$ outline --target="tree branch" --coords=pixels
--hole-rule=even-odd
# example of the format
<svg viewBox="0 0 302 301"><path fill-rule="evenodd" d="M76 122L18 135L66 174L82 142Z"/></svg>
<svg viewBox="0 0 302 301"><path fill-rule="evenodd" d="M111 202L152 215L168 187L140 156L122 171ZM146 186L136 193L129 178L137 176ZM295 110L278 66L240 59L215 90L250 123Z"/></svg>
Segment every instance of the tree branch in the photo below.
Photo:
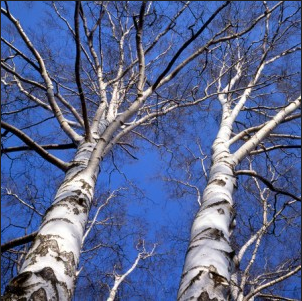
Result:
<svg viewBox="0 0 302 301"><path fill-rule="evenodd" d="M234 163L236 165L243 160L246 156L250 154L251 151L255 149L257 145L271 133L273 129L277 127L285 118L293 112L299 107L301 106L301 96L299 96L296 100L292 102L286 107L280 111L268 122L251 138L233 154L232 158Z"/></svg>
<svg viewBox="0 0 302 301"><path fill-rule="evenodd" d="M228 146L232 145L232 144L241 139L244 139L245 136L250 137L249 133L250 134L256 132L263 128L269 121L266 122L257 126L251 127L244 130L235 135L235 136L228 141ZM300 113L285 117L284 120L281 121L281 123L285 123L290 121L301 117L301 115ZM276 136L277 134L271 134L270 132L269 137L274 137L274 135Z"/></svg>
<svg viewBox="0 0 302 301"><path fill-rule="evenodd" d="M269 147L261 146L261 149L255 150L250 152L250 155L253 155L261 153L266 152L272 151L278 149L301 149L301 145L276 145Z"/></svg>
<svg viewBox="0 0 302 301"><path fill-rule="evenodd" d="M262 294L258 294L257 297L261 297L265 299L263 300L267 300L284 301L299 301L298 299L294 299L280 296L278 295Z"/></svg>
<svg viewBox="0 0 302 301"><path fill-rule="evenodd" d="M301 198L299 198L293 194L289 192L283 190L279 188L277 188L267 179L258 174L254 171L250 170L239 170L234 173L237 175L246 175L254 177L258 179L264 183L270 190L281 194L289 196L297 201L301 202Z"/></svg>
<svg viewBox="0 0 302 301"><path fill-rule="evenodd" d="M5 38L1 37L1 40L9 47L13 50L19 55L32 66L33 66L34 69L40 73L41 71L39 67L40 66L38 66L29 58L22 52L13 45L6 40Z"/></svg>
<svg viewBox="0 0 302 301"><path fill-rule="evenodd" d="M1 253L3 253L17 246L19 246L33 241L36 236L38 232L39 231L37 231L30 234L26 235L22 237L17 238L7 242L1 245Z"/></svg>
<svg viewBox="0 0 302 301"><path fill-rule="evenodd" d="M39 145L32 139L23 132L17 128L3 121L1 121L1 126L15 135L25 143L32 149L36 151L42 158L61 169L62 171L66 172L69 166L70 165L49 153L42 147Z"/></svg>
<svg viewBox="0 0 302 301"><path fill-rule="evenodd" d="M43 79L46 86L41 85L31 81L27 80L29 83L37 85L44 90L46 90L47 97L50 105L56 117L62 128L69 137L73 140L79 142L83 138L75 132L70 126L68 122L63 115L60 108L57 103L54 96L53 85L46 68L45 63L42 57L26 34L22 27L20 23L9 11L1 7L1 12L10 20L17 30L20 36L24 42L26 46L38 61L40 68L40 74ZM1 63L4 69L8 71L16 76L22 80L24 80L17 72L13 71L5 65Z"/></svg>
<svg viewBox="0 0 302 301"><path fill-rule="evenodd" d="M273 285L286 279L297 273L297 272L301 270L301 265L284 275L279 277L276 279L262 285L256 288L244 298L244 300L248 300L262 290Z"/></svg>
<svg viewBox="0 0 302 301"><path fill-rule="evenodd" d="M219 13L223 9L230 4L230 1L227 1L217 9L211 16L202 26L196 33L192 35L192 37L185 42L176 53L171 60L166 68L159 76L155 82L152 87L152 90L155 90L162 80L168 73L171 69L174 64L184 50L201 34L214 19Z"/></svg>
<svg viewBox="0 0 302 301"><path fill-rule="evenodd" d="M144 23L144 15L145 11L146 3L147 2L143 1L141 6L138 23L135 18L134 16L134 22L136 30L136 42L137 54L139 62L139 75L137 87L138 91L138 96L141 97L143 92L143 88L145 79L145 61L144 52L142 44L143 25Z"/></svg>
<svg viewBox="0 0 302 301"><path fill-rule="evenodd" d="M72 143L68 143L70 144L55 144L41 145L42 148L46 150L48 149L51 150L59 150L72 149L76 148L76 144ZM22 151L30 150L34 150L33 148L27 145L22 146L10 147L1 149L1 152L4 153L8 153Z"/></svg>
<svg viewBox="0 0 302 301"><path fill-rule="evenodd" d="M114 272L115 279L114 284L110 292L110 294L107 300L108 301L114 301L117 293L117 291L120 285L130 273L132 273L137 266L140 260L143 259L143 260L154 255L154 250L155 252L156 245L154 245L153 249L149 252L146 251L145 247L145 243L146 242L142 241L143 248L142 252L139 252L134 262L130 268L122 275L118 275L118 274Z"/></svg>
<svg viewBox="0 0 302 301"><path fill-rule="evenodd" d="M87 112L86 103L84 94L81 83L80 71L81 59L81 48L79 30L79 15L81 2L76 0L75 5L74 21L75 25L75 36L76 50L75 71L76 83L77 85L80 98L85 128L85 137L86 141L91 141L92 138L89 123Z"/></svg>

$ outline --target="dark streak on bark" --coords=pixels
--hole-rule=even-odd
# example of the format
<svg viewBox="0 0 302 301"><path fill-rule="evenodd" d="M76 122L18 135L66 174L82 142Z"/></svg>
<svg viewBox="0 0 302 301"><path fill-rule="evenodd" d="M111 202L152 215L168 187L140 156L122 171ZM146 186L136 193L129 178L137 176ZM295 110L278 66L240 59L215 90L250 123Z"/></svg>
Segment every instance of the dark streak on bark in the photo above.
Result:
<svg viewBox="0 0 302 301"><path fill-rule="evenodd" d="M56 207L64 207L68 208L68 204L66 203L62 203L61 201L57 203L50 206L45 212L44 216L42 220L42 223L45 219L46 215L50 212Z"/></svg>
<svg viewBox="0 0 302 301"><path fill-rule="evenodd" d="M220 288L221 294L225 296L229 294L229 290L230 289L226 288L225 283L227 282L226 279L217 273L209 271L209 272L204 271L200 271L191 281L186 288L182 293L180 297L184 295L187 290L198 280L199 280L203 273L208 273L209 281L213 281L214 283L213 284L214 288L220 286ZM188 299L185 300L209 301L223 301L228 299L226 298L221 299L215 298L211 299L209 296L208 292L207 292L203 290L203 291L198 297L192 296Z"/></svg>
<svg viewBox="0 0 302 301"><path fill-rule="evenodd" d="M209 227L204 229L196 235L191 239L192 242L196 240L195 239L199 236L201 236L199 235L210 230L212 229Z"/></svg>
<svg viewBox="0 0 302 301"><path fill-rule="evenodd" d="M64 222L72 224L70 223L72 223L69 219L65 218L53 218L48 220L44 223L42 223L43 228L46 224L53 222L63 221Z"/></svg>
<svg viewBox="0 0 302 301"><path fill-rule="evenodd" d="M74 206L73 211L73 213L75 208L79 211L79 214L82 211L77 208L76 208L78 205L81 206L82 210L83 213L87 213L87 211L89 207L89 201L83 198L73 197L67 197L60 200L60 201L50 206L45 213L43 220L46 218L47 214L53 210L57 207L64 207L69 208L70 205ZM80 190L76 190L72 192L77 193L75 194L79 195L83 192ZM47 223L46 221L45 225Z"/></svg>
<svg viewBox="0 0 302 301"><path fill-rule="evenodd" d="M191 246L187 249L186 253L186 257L188 253L193 249L197 247L199 247L199 245L194 245L196 246ZM199 240L206 239L204 238L200 238L202 239L197 239Z"/></svg>
<svg viewBox="0 0 302 301"><path fill-rule="evenodd" d="M197 269L204 269L202 270L207 269L207 267L199 265L200 266L195 266L190 269L182 274L181 278L185 277L190 271Z"/></svg>
<svg viewBox="0 0 302 301"><path fill-rule="evenodd" d="M225 186L226 184L226 182L224 180L220 179L215 179L208 184L208 185L212 185L212 184L220 186Z"/></svg>
<svg viewBox="0 0 302 301"><path fill-rule="evenodd" d="M217 209L218 213L222 215L226 213L225 212L222 208L218 208L220 209Z"/></svg>
<svg viewBox="0 0 302 301"><path fill-rule="evenodd" d="M37 248L28 256L26 256L26 259L30 260L33 265L36 261L36 257L46 256L51 251L57 255L53 256L55 255L51 255L57 259L55 260L62 261L65 268L65 271L64 271L66 275L72 276L75 268L75 263L74 256L72 252L60 252L60 250L57 242L54 238L59 238L59 236L51 235L37 235L35 241L39 240L39 244Z"/></svg>
<svg viewBox="0 0 302 301"><path fill-rule="evenodd" d="M6 288L4 296L3 301L10 301L14 300L21 301L25 301L29 300L34 301L49 301L47 300L59 301L59 297L58 288L59 287L65 291L65 296L67 296L67 300L69 300L71 296L71 292L67 288L66 284L64 282L58 281L52 268L50 267L46 267L41 270L36 272L25 272L20 274L12 280ZM43 281L44 283L44 288L41 287L37 290L31 293L30 297L29 294L34 288L35 284L30 285L26 285L28 280L35 275L35 276L40 278L40 282ZM50 285L52 289L51 296L47 296L46 290Z"/></svg>
<svg viewBox="0 0 302 301"><path fill-rule="evenodd" d="M195 237L190 240L193 242L202 239L210 239L214 240L225 239L223 231L219 230L220 229L211 228L207 228L198 233ZM196 238L199 237L201 235L205 235L205 236L201 238Z"/></svg>
<svg viewBox="0 0 302 301"><path fill-rule="evenodd" d="M75 208L74 207L73 212L75 215L79 215L80 214L80 210L79 212L78 208Z"/></svg>
<svg viewBox="0 0 302 301"><path fill-rule="evenodd" d="M81 179L80 182L84 184L82 186L81 188L85 190L89 195L91 195L91 191L90 193L92 187L91 186L90 184L85 181L86 180Z"/></svg>
<svg viewBox="0 0 302 301"><path fill-rule="evenodd" d="M74 174L71 178L67 178L64 182L65 186L67 184L76 178L83 170L87 165L86 163L82 163L78 161L70 163L72 164L72 167L68 170L69 172L72 168L77 167L82 165L84 166L82 170L80 170Z"/></svg>
<svg viewBox="0 0 302 301"><path fill-rule="evenodd" d="M26 259L30 259L31 257L31 264L34 264L36 261L36 256L46 256L49 252L50 250L55 253L59 254L59 249L57 241L51 235L47 235L47 237L46 237L42 235L38 235L35 241L39 240L40 242L38 246L33 253L30 254L26 256Z"/></svg>
<svg viewBox="0 0 302 301"><path fill-rule="evenodd" d="M46 267L41 270L41 271L35 273L47 282L50 282L53 289L55 293L57 300L59 300L59 295L56 284L59 283L52 268L48 267ZM45 299L40 299L41 301Z"/></svg>
<svg viewBox="0 0 302 301"><path fill-rule="evenodd" d="M6 301L13 300L12 296L16 296L18 297L25 294L28 287L24 287L24 285L28 279L32 276L32 272L26 272L19 274L17 277L13 278L7 286L5 291L3 300Z"/></svg>
<svg viewBox="0 0 302 301"><path fill-rule="evenodd" d="M227 205L231 205L230 202L225 199L221 200L223 201L216 202L209 205L201 209L203 210L200 211L203 211L209 208L211 208L217 206Z"/></svg>
<svg viewBox="0 0 302 301"><path fill-rule="evenodd" d="M40 301L47 300L47 295L44 289L42 288L40 288L40 289L32 293L30 297L30 300L36 301Z"/></svg>
<svg viewBox="0 0 302 301"><path fill-rule="evenodd" d="M202 270L200 271L199 271L197 275L193 277L188 285L182 293L179 298L181 298L181 296L183 296L186 292L196 281L200 279L200 276L205 272Z"/></svg>
<svg viewBox="0 0 302 301"><path fill-rule="evenodd" d="M219 301L217 298L211 299L208 294L208 293L204 291L205 292L200 293L202 294L197 298L197 301Z"/></svg>

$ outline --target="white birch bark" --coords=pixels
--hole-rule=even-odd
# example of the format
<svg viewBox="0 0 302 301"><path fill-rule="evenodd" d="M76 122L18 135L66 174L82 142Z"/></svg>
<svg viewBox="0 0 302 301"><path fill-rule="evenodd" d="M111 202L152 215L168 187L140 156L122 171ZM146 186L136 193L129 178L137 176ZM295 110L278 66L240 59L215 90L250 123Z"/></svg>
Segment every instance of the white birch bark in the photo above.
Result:
<svg viewBox="0 0 302 301"><path fill-rule="evenodd" d="M266 124L249 140L240 148L235 152L234 157L233 155L235 164L237 164L242 161L242 159L246 157L251 151L255 149L257 145L271 133L273 129L281 123L286 117L292 113L301 106L301 97L300 95L297 99L292 102L278 113L275 117Z"/></svg>
<svg viewBox="0 0 302 301"><path fill-rule="evenodd" d="M223 115L220 129L213 145L212 165L209 180L203 194L202 204L196 216L192 226L190 244L187 251L185 264L177 299L178 301L193 300L226 300L229 293L229 284L231 272L233 271L233 265L232 258L234 253L230 245L230 241L229 237L233 227L235 214L233 207L233 203L232 196L235 183L234 171L230 162L230 153L227 144L231 134L230 113L226 109Z"/></svg>
<svg viewBox="0 0 302 301"><path fill-rule="evenodd" d="M233 154L230 154L229 147L229 142L231 135L233 118L224 102L221 126L213 145L212 166L210 172L210 177L203 194L202 203L192 225L190 243L187 252L181 281L177 299L179 301L192 300L228 300L230 293L230 288L231 276L234 271L235 263L234 265L235 254L230 245L230 235L235 226L235 212L233 208L233 190L236 183L234 171L236 166L266 137L271 133L273 129L283 121L288 116L301 106L301 96L294 101L278 113L268 122L250 139ZM220 100L223 105L223 99Z"/></svg>
<svg viewBox="0 0 302 301"><path fill-rule="evenodd" d="M92 151L96 143L89 143L83 142L79 147L74 159L72 162L72 167L68 170L64 179L55 197L53 204L47 211L43 219L39 230L21 268L19 275L11 281L7 288L4 300L71 300L74 289L76 277L76 271L79 260L81 245L95 186L97 172L93 173L87 173L85 169L87 165Z"/></svg>

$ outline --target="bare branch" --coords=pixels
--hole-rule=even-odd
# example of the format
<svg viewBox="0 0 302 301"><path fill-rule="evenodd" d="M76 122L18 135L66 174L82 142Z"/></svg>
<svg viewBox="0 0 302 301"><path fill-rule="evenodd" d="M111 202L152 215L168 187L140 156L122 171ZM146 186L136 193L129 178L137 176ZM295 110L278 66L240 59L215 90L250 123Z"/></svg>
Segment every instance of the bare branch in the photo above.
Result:
<svg viewBox="0 0 302 301"><path fill-rule="evenodd" d="M285 144L287 145L275 145L270 147L266 147L263 145L260 146L261 149L255 150L250 152L250 155L255 155L260 153L272 151L278 149L301 149L301 145L291 145Z"/></svg>
<svg viewBox="0 0 302 301"><path fill-rule="evenodd" d="M274 294L257 294L257 297L260 297L266 299L264 300L281 301L299 301L299 299L295 299L289 298Z"/></svg>
<svg viewBox="0 0 302 301"><path fill-rule="evenodd" d="M39 67L40 66L38 66L29 58L22 52L13 45L6 40L5 38L1 37L1 40L8 46L13 50L19 55L27 62L32 66L34 67L34 69L40 73L41 71Z"/></svg>
<svg viewBox="0 0 302 301"><path fill-rule="evenodd" d="M283 190L274 186L271 182L271 181L263 177L254 171L252 170L239 170L235 172L237 176L238 175L246 175L254 177L262 181L270 190L278 193L281 194L289 196L297 201L301 202L301 198L300 198L289 192Z"/></svg>
<svg viewBox="0 0 302 301"><path fill-rule="evenodd" d="M123 190L126 188L119 188L111 193L107 198L98 208L89 226L86 230L82 240L82 246L83 246L86 239L91 231L93 227L96 223L99 213L107 206L111 199L115 198L117 195L115 194L121 190Z"/></svg>
<svg viewBox="0 0 302 301"><path fill-rule="evenodd" d="M141 97L143 92L143 88L145 79L145 63L144 52L142 42L143 29L144 19L145 10L146 6L146 2L144 1L143 0L141 7L138 21L137 21L134 16L134 22L136 29L136 42L137 54L139 62L139 71L137 88L138 90L138 97Z"/></svg>
<svg viewBox="0 0 302 301"><path fill-rule="evenodd" d="M42 148L46 150L48 149L51 150L60 150L71 149L75 149L77 144L71 143L68 144L55 144L41 145ZM10 147L1 149L1 152L4 153L8 153L22 151L30 150L34 150L34 149L27 145L22 146Z"/></svg>
<svg viewBox="0 0 302 301"><path fill-rule="evenodd" d="M55 12L58 16L67 26L69 30L72 34L74 37L75 35L75 33L72 27L67 20L67 19L62 16L59 11L54 1L52 1L53 9L54 7ZM97 73L97 70L96 72L95 67L83 45L81 43L81 48L87 59L94 71Z"/></svg>
<svg viewBox="0 0 302 301"><path fill-rule="evenodd" d="M26 235L22 237L17 238L7 242L1 245L1 253L3 253L15 247L29 243L33 241L36 236L38 232L39 231L37 231L30 234Z"/></svg>
<svg viewBox="0 0 302 301"><path fill-rule="evenodd" d="M110 292L110 294L107 300L108 301L114 301L117 293L117 291L120 285L130 273L132 273L137 266L141 259L143 259L143 260L154 255L154 250L155 252L156 245L154 245L153 249L149 252L146 251L145 247L145 243L144 241L140 242L143 244L143 248L142 252L138 253L137 257L135 261L132 265L123 275L119 275L114 272L115 279L114 284Z"/></svg>
<svg viewBox="0 0 302 301"><path fill-rule="evenodd" d="M65 162L49 153L23 132L17 128L3 121L1 121L1 126L5 129L11 132L15 135L25 143L31 148L37 152L42 158L56 166L65 172L68 168L69 166L70 165Z"/></svg>
<svg viewBox="0 0 302 301"><path fill-rule="evenodd" d="M21 204L27 207L31 210L38 214L38 215L42 217L44 215L38 211L35 207L29 204L18 196L17 194L12 192L11 190L7 188L2 188L1 186L1 189L5 189L5 195L11 196L18 200Z"/></svg>
<svg viewBox="0 0 302 301"><path fill-rule="evenodd" d="M159 76L155 82L152 87L152 90L154 90L161 84L163 84L161 82L164 78L169 72L178 58L181 54L197 37L201 35L201 34L215 18L219 13L223 9L230 4L230 1L227 1L219 7L210 17L195 34L193 34L191 38L186 41L180 48L173 57L166 68ZM170 77L171 78L178 72L179 66L175 68L175 69ZM193 56L191 60L190 56L185 62L187 63L193 59ZM194 57L201 52L199 49L197 54L197 51ZM202 47L201 50L203 51L207 47ZM181 65L185 65L185 64L181 64Z"/></svg>
<svg viewBox="0 0 302 301"><path fill-rule="evenodd" d="M56 102L54 95L52 82L49 76L43 59L30 40L23 29L19 21L15 17L11 15L9 11L1 7L1 11L12 23L18 31L20 36L24 42L27 47L35 57L39 63L40 69L40 73L45 83L46 89L43 85L42 89L47 91L47 97L50 104L55 115L66 134L73 140L79 142L83 138L77 134L70 126L67 121L64 117L59 107ZM4 68L22 80L23 79L20 75L6 67L5 65L1 64L3 68ZM36 84L36 83L31 81L27 81L27 82ZM39 86L41 87L40 83Z"/></svg>
<svg viewBox="0 0 302 301"><path fill-rule="evenodd" d="M81 62L81 48L80 44L79 27L79 15L81 2L76 0L75 5L74 19L75 27L75 36L76 50L75 69L76 83L78 88L81 104L83 117L85 128L85 137L86 141L90 142L92 138L90 130L89 122L87 112L86 103L84 93L82 87L80 74Z"/></svg>
<svg viewBox="0 0 302 301"><path fill-rule="evenodd" d="M244 301L247 301L252 297L256 295L264 289L282 281L294 275L300 271L301 269L301 264L294 269L290 271L282 276L278 277L278 278L264 284L257 287L244 298Z"/></svg>
<svg viewBox="0 0 302 301"><path fill-rule="evenodd" d="M297 108L301 106L301 96L299 96L296 100L290 103L287 107L283 109L278 113L268 122L250 139L233 154L233 161L237 164L248 155L249 155L251 151L255 149L258 144L269 135L271 131L281 123L283 122L286 117L296 110Z"/></svg>

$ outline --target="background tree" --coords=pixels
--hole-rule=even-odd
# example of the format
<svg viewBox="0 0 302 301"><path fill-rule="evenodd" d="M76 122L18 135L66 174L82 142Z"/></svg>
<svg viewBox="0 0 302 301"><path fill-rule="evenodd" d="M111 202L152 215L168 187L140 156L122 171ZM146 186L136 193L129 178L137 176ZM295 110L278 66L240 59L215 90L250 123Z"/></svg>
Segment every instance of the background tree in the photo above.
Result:
<svg viewBox="0 0 302 301"><path fill-rule="evenodd" d="M296 253L286 255L279 261L273 258L269 269L251 271L256 255L262 249L258 246L271 226L275 232L280 221L292 230L296 217L299 187L287 189L289 173L294 173L298 124L296 111L300 105L298 72L300 11L299 2L248 3L224 2L111 2L49 2L47 20L38 28L31 30L20 23L6 1L1 11L4 17L2 44L2 123L2 152L8 161L3 182L6 206L5 217L15 206L24 212L17 225L7 217L5 228L21 226L27 236L6 246L9 256L4 259L6 271L13 268L12 275L17 274L6 288L5 299L13 300L22 298L68 300L72 298L76 280L83 272L77 270L81 251L96 260L95 254L112 269L107 274L100 268L92 279L102 279L95 292L102 297L128 299L139 296L121 286L120 280L127 281L133 268L148 268L156 249L152 243L146 245L143 226L138 232L126 228L124 221L130 217L125 212L123 198L130 199L138 193L132 194L128 182L126 190L108 180L108 192L104 187L100 198L94 191L118 166L127 157L135 159L143 140L157 145L160 139L174 151L174 158L181 149L177 141L191 132L210 147L212 143L200 133L201 121L209 123L213 120L223 120L213 145L212 166L203 164L203 175L209 174L209 181L201 199L200 183L177 180L179 170L173 174L173 178L198 192L200 207L194 222L178 299L225 300L231 294L234 299L249 300L258 295L273 295L267 289L298 272L299 266ZM262 209L262 221L253 214L253 225L240 227L236 257L229 236L235 225L235 212L233 198L234 179L240 175L252 176L255 182L253 191L244 190L249 196L259 192L257 207ZM60 169L61 173L33 180L35 174L52 169L45 161ZM30 248L16 252L10 248L34 239ZM135 247L129 250L129 239L119 239L121 233L130 233ZM132 260L123 263L124 251L132 252ZM28 185L21 187L17 179L28 179ZM244 185L238 185L238 197L243 194ZM243 213L247 208L237 200L238 206ZM240 270L235 268L234 260L243 264ZM109 205L116 197L121 205ZM102 235L98 244L91 238ZM264 175L262 171L265 165L270 172ZM18 147L16 137L25 144ZM120 249L120 243L126 244L126 249ZM136 221L141 226L144 218ZM254 253L248 248L254 244ZM103 216L104 208L110 211ZM18 189L23 197L13 191ZM209 124L211 133L214 124ZM166 152L164 158L171 156Z"/></svg>

